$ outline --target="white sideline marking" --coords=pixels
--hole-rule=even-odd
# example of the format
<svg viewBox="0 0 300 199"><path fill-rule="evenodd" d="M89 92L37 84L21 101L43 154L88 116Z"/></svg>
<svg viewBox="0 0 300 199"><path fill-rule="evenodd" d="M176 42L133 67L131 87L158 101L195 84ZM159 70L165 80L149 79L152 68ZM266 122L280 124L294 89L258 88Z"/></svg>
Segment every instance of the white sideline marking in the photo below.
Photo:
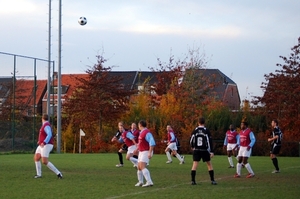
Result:
<svg viewBox="0 0 300 199"><path fill-rule="evenodd" d="M143 188L141 187L136 187L138 188L145 189L145 191L141 191L132 193L124 194L116 196L114 196L106 198L107 199L113 199L122 198L128 196L137 195L145 193L160 191L161 190L173 188L184 185L190 185L190 183L181 183L183 184L178 184L161 188L155 188L155 189L148 187ZM256 188L254 189L260 188L258 187L249 186L247 187L243 186L239 187L241 186L237 187L233 187L232 189L252 189ZM296 169L300 168L300 166L295 166L297 167L287 167L280 170L295 169ZM226 176L222 178L217 178L216 181L229 178L233 178L233 175L229 175L231 176ZM254 174L259 173L263 173L270 172L271 174L271 170L266 170L268 171L261 172L257 172ZM210 180L205 180L201 181L196 181L201 183L206 182L210 182ZM229 187L226 187L226 189L229 189ZM202 188L201 188L201 190L206 190ZM274 175L278 175L280 174L276 174ZM218 184L217 186L219 187Z"/></svg>

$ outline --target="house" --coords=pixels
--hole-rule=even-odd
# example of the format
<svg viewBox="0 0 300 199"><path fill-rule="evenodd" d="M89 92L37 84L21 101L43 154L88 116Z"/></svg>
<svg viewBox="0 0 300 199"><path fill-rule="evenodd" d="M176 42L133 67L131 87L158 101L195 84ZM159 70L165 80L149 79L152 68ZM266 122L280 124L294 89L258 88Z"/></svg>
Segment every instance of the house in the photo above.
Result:
<svg viewBox="0 0 300 199"><path fill-rule="evenodd" d="M36 91L36 110L33 109L34 99L34 80L16 80L16 104L21 112L22 111L24 115L31 116L35 110L37 114L47 113L47 100L48 96L47 85L47 80L37 80L36 83L37 88ZM235 82L228 77L219 70L217 69L197 69L195 73L202 76L209 77L209 81L215 83L215 85L210 94L215 96L215 98L220 100L232 110L239 110L241 101L239 95L238 88ZM157 75L160 72L140 71L111 71L109 74L110 78L118 77L122 76L121 86L126 89L143 90L145 85L154 87L158 80ZM61 80L62 94L61 98L62 102L62 106L66 99L72 95L80 83L79 78L88 79L89 74L61 74ZM50 87L50 107L49 114L55 114L57 109L58 96L57 95L58 90L57 83L57 76L55 74ZM6 100L10 89L0 85L0 97L1 103ZM11 82L11 78L2 79L3 82ZM183 76L181 81L184 81L185 76Z"/></svg>

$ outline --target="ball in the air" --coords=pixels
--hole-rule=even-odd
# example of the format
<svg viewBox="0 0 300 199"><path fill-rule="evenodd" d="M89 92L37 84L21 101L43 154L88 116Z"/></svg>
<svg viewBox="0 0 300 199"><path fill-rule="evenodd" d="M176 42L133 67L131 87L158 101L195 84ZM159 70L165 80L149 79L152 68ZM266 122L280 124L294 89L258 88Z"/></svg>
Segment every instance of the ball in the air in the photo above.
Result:
<svg viewBox="0 0 300 199"><path fill-rule="evenodd" d="M85 16L84 18L83 16L79 18L78 21L79 24L82 25L82 26L87 24L87 20Z"/></svg>

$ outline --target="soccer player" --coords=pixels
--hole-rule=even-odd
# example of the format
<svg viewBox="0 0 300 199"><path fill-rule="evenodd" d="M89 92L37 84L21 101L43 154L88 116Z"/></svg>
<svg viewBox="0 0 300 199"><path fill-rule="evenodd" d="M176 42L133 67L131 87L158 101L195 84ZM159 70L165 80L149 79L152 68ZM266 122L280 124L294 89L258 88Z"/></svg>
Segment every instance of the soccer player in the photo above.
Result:
<svg viewBox="0 0 300 199"><path fill-rule="evenodd" d="M38 146L35 152L34 158L36 169L36 174L33 178L40 178L42 177L41 164L40 160L42 160L42 163L45 165L52 171L57 175L58 179L62 179L63 177L61 172L48 160L49 156L50 153L53 148L53 138L52 131L50 125L48 121L48 115L43 113L42 118L42 127L40 128L38 142Z"/></svg>
<svg viewBox="0 0 300 199"><path fill-rule="evenodd" d="M275 119L273 119L271 123L273 130L271 134L271 138L268 138L268 142L272 142L271 143L270 157L272 161L275 168L275 170L271 173L280 173L279 167L278 165L278 161L276 155L279 154L281 146L282 133L279 127L278 126L278 121Z"/></svg>
<svg viewBox="0 0 300 199"><path fill-rule="evenodd" d="M255 176L255 175L250 165L250 163L248 163L248 158L250 157L252 150L253 145L254 145L256 140L253 132L248 128L248 124L246 121L242 121L241 124L241 130L237 141L237 145L236 147L240 146L240 148L238 154L238 161L236 170L236 174L233 176L236 178L240 178L241 174L242 163L248 171L248 176L247 174L246 178L251 178Z"/></svg>
<svg viewBox="0 0 300 199"><path fill-rule="evenodd" d="M180 164L184 164L184 156L181 156L177 153L176 138L175 134L173 130L170 125L167 125L167 136L168 140L167 141L167 146L165 150L166 156L167 154L168 161L165 163L169 164L172 163L172 159L170 154L169 151L171 150L173 155L175 155L180 162Z"/></svg>
<svg viewBox="0 0 300 199"><path fill-rule="evenodd" d="M122 167L124 166L122 153L127 151L128 148L126 144L123 144L121 148L119 149L118 153L119 161L120 163L115 166L117 167ZM118 130L114 137L111 140L112 142L120 138L120 137L122 133L123 132L121 132ZM119 122L118 125L118 129L122 128L123 126L123 122Z"/></svg>
<svg viewBox="0 0 300 199"><path fill-rule="evenodd" d="M230 165L228 168L234 168L233 160L232 159L232 155L236 156L235 151L237 150L232 150L236 148L237 143L237 139L239 135L238 134L235 129L235 127L232 123L229 127L229 129L226 133L226 135L224 141L224 148L228 148L227 149L228 160Z"/></svg>
<svg viewBox="0 0 300 199"><path fill-rule="evenodd" d="M156 145L155 141L152 134L148 128L147 130L147 123L143 120L141 120L138 124L140 131L138 146L139 155L138 156L138 169L137 173L138 183L134 186L139 186L146 187L153 186L153 182L152 182L149 170L146 167L147 163L149 162L153 155L154 146ZM147 179L145 184L143 184L143 178Z"/></svg>
<svg viewBox="0 0 300 199"><path fill-rule="evenodd" d="M133 154L135 150L136 152L137 144L133 135L130 131L126 131L123 126L120 125L119 128L119 132L121 132L121 135L118 140L121 143L125 143L128 147L127 152L126 159L131 161L133 164L133 165L137 166L137 158L133 157ZM117 140L116 136L115 138L114 136L113 141Z"/></svg>
<svg viewBox="0 0 300 199"><path fill-rule="evenodd" d="M140 132L137 128L137 127L136 123L132 123L131 125L131 129L130 130L134 137L136 143L138 143L138 139ZM138 159L138 152L136 149L133 154L133 157L137 159ZM137 167L137 165L134 165L134 167Z"/></svg>
<svg viewBox="0 0 300 199"><path fill-rule="evenodd" d="M212 145L212 140L210 132L204 125L205 125L205 119L201 117L200 117L198 121L199 126L195 128L191 135L190 141L190 145L193 151L193 163L191 171L191 185L196 185L195 177L196 175L196 170L198 166L199 161L202 159L206 163L211 181L212 186L213 185L217 185L217 183L214 179L214 172L213 167L211 161L211 159L214 155Z"/></svg>

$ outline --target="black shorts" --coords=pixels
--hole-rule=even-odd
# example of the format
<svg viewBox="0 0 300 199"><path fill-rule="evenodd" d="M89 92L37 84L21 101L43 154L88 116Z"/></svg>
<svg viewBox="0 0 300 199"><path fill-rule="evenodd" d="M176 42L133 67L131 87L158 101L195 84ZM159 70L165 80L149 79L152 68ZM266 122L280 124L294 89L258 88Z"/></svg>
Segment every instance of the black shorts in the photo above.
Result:
<svg viewBox="0 0 300 199"><path fill-rule="evenodd" d="M193 153L193 161L197 161L198 162L202 159L203 162L207 162L211 160L210 155L211 154L207 151L194 150Z"/></svg>
<svg viewBox="0 0 300 199"><path fill-rule="evenodd" d="M282 146L272 145L271 147L270 154L279 154L281 147Z"/></svg>
<svg viewBox="0 0 300 199"><path fill-rule="evenodd" d="M123 144L121 148L123 151L127 151L128 150L128 146L125 144Z"/></svg>

